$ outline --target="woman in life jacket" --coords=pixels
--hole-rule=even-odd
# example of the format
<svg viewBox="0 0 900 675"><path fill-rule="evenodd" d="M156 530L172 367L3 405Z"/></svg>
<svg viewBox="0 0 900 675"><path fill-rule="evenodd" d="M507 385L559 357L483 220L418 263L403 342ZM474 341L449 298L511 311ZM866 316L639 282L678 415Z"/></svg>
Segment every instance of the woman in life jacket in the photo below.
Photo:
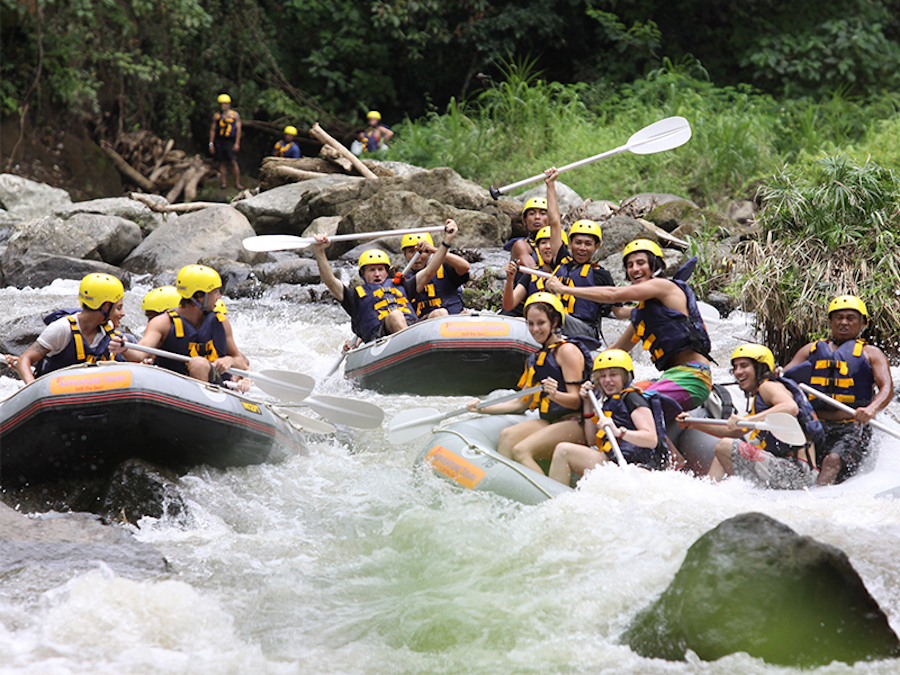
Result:
<svg viewBox="0 0 900 675"><path fill-rule="evenodd" d="M586 365L590 363L590 350L582 341L562 339L561 334L565 313L559 298L546 292L540 292L531 296L526 303L525 316L530 334L542 346L538 352L530 356L519 384L522 389L541 384L543 388L541 392L532 396L487 407L477 412L489 414L508 414L521 413L530 408L539 410L539 416L508 427L501 432L497 452L537 471L542 471L537 459L549 459L556 445L561 441L583 442L580 387L587 378ZM472 412L480 401L476 399L467 405Z"/></svg>
<svg viewBox="0 0 900 675"><path fill-rule="evenodd" d="M797 489L815 486L818 473L815 460L815 445L825 439L822 427L806 396L794 383L775 374L775 361L772 352L763 345L749 343L739 346L734 352L731 360L735 378L748 400L748 414L744 419L732 414L727 427L709 425L701 422L684 422L685 412L676 417L681 428L696 428L721 438L715 448L715 456L708 474L716 482L734 474L760 486L777 489ZM743 440L745 430L739 426L742 421L759 422L774 413L786 413L797 417L808 442L801 446L792 446L779 440L769 431L757 429L751 432L748 441Z"/></svg>
<svg viewBox="0 0 900 675"><path fill-rule="evenodd" d="M582 384L580 394L584 398L585 438L595 440L593 445L565 442L558 444L553 452L549 477L566 485L570 484L572 471L581 476L588 470L615 459L608 435L615 436L627 463L654 470L666 469L668 459L667 443L661 405L655 405L640 389L629 386L633 379L633 363L631 357L623 350L611 349L600 353L594 361L591 381ZM588 397L588 391L597 390L602 394L602 411L594 411Z"/></svg>

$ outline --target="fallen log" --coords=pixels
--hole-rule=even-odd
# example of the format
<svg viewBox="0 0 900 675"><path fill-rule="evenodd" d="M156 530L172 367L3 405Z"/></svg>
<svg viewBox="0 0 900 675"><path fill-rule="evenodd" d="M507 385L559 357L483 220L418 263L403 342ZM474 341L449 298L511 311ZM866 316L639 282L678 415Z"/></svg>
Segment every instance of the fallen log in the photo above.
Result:
<svg viewBox="0 0 900 675"><path fill-rule="evenodd" d="M304 180L335 176L342 174L330 173L324 173L312 171L308 171L285 166L274 167L270 170L272 174L290 178L294 178ZM346 178L357 180L361 179L361 176L355 176L347 175Z"/></svg>
<svg viewBox="0 0 900 675"><path fill-rule="evenodd" d="M118 153L114 149L107 141L102 140L100 145L104 153L110 158L117 169L122 174L135 185L148 192L156 192L156 185L137 171Z"/></svg>
<svg viewBox="0 0 900 675"><path fill-rule="evenodd" d="M349 160L352 165L363 177L371 179L377 178L377 176L346 148L326 132L316 123L310 130L310 135L321 143L326 144L334 148L344 157Z"/></svg>
<svg viewBox="0 0 900 675"><path fill-rule="evenodd" d="M146 205L150 210L160 213L184 213L191 212L214 206L222 206L221 202L197 202L178 204L161 204L156 202L151 199L144 193L131 192L129 197Z"/></svg>
<svg viewBox="0 0 900 675"><path fill-rule="evenodd" d="M653 231L659 238L663 239L681 249L687 249L689 246L688 242L672 235L668 232L655 224L642 218L637 218L638 221L647 228Z"/></svg>
<svg viewBox="0 0 900 675"><path fill-rule="evenodd" d="M210 171L207 166L201 164L195 166L189 170L184 189L184 202L192 202L196 199L198 184Z"/></svg>

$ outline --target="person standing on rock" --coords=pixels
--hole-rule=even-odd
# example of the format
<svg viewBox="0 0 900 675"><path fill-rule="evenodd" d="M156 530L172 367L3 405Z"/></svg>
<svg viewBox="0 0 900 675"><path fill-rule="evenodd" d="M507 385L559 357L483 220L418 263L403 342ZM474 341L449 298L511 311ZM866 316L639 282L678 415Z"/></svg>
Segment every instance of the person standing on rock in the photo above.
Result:
<svg viewBox="0 0 900 675"><path fill-rule="evenodd" d="M460 256L446 251L444 263L439 267L437 272L415 296L413 300L417 317L423 319L459 314L463 311L462 287L469 279L469 262ZM432 256L438 252L430 233L406 234L401 241L401 248L408 263L419 252L418 256L407 274L408 279L414 277L426 267Z"/></svg>
<svg viewBox="0 0 900 675"><path fill-rule="evenodd" d="M845 295L834 298L827 309L832 338L809 343L800 349L785 367L784 376L798 382L803 382L854 409L853 415L834 408L817 398L812 400L824 427L825 439L816 452L820 470L817 483L822 486L842 482L857 472L869 449L872 431L867 423L893 399L893 385L889 362L883 351L859 338L869 322L869 317L865 303L856 296Z"/></svg>
<svg viewBox="0 0 900 675"><path fill-rule="evenodd" d="M227 165L230 164L234 173L236 189L241 190L244 188L240 183L240 171L236 156L240 149L240 142L242 130L241 118L237 111L231 109L231 96L223 93L217 99L221 109L214 114L210 129L209 146L215 162L218 162L221 181L220 188L227 189Z"/></svg>
<svg viewBox="0 0 900 675"><path fill-rule="evenodd" d="M149 321L139 345L192 357L189 364L159 356L155 359L157 365L202 381L221 384L228 375L222 375L231 368L247 369L249 364L236 345L230 323L225 315L214 310L216 303L221 297L222 282L218 272L206 266L193 264L182 267L176 278L176 287L181 298L178 308L163 312ZM124 355L128 361L139 362L146 358L146 353L128 348L122 339L114 337L111 343L112 352Z"/></svg>
<svg viewBox="0 0 900 675"><path fill-rule="evenodd" d="M301 154L299 146L294 139L298 133L296 127L287 125L284 129L284 138L276 143L273 149L272 156L276 157L293 158L300 158Z"/></svg>
<svg viewBox="0 0 900 675"><path fill-rule="evenodd" d="M37 376L78 363L91 363L101 360L111 360L111 338L113 334L113 325L117 325L124 315L123 303L124 288L120 280L108 274L92 273L82 279L79 288L80 311L74 314L65 315L51 322L18 360L16 367L21 379L27 384L36 379L31 367L36 366Z"/></svg>
<svg viewBox="0 0 900 675"><path fill-rule="evenodd" d="M385 335L395 333L416 322L416 317L410 298L422 291L428 281L433 278L441 266L458 230L456 223L448 218L445 228L445 238L426 266L411 279L395 281L390 275L390 261L386 253L378 249L367 250L359 257L359 273L364 283L352 290L337 279L325 255L325 249L330 242L325 234L316 234L314 248L321 280L350 316L353 331L360 342L369 342Z"/></svg>

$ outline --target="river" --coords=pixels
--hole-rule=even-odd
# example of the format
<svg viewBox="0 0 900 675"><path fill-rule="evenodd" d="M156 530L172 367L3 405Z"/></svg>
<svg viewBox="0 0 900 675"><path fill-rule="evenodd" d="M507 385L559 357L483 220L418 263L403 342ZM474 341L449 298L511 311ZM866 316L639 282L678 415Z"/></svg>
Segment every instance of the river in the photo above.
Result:
<svg viewBox="0 0 900 675"><path fill-rule="evenodd" d="M493 495L461 490L412 465L422 441L392 448L385 428L372 431L342 430L330 437L313 437L309 457L292 457L283 463L222 471L198 468L181 480L191 516L178 522L144 518L133 530L138 539L159 549L172 565L171 575L147 581L119 575L102 566L83 574L29 568L0 577L0 673L115 675L157 673L351 674L442 673L770 674L792 672L737 653L709 664L690 656L685 663L643 659L617 641L633 616L668 586L692 542L723 520L744 511L763 511L800 532L843 549L900 634L900 499L876 499L873 495L900 484L900 442L877 432L875 470L842 486L805 492L764 492L736 479L718 485L671 472L640 475L610 467L592 472L577 491L536 506L524 506ZM227 302L237 341L255 367L304 371L320 381L316 392L363 397L384 407L387 419L410 407L458 408L462 399L380 395L356 390L344 380L324 378L350 328L346 315L337 305L292 305L272 292L260 299ZM77 281L59 281L42 290L0 289L0 314L5 319L76 304ZM736 315L712 329L716 381L728 382L728 358L736 345L753 338L746 316ZM895 674L900 662L827 665L811 673ZM140 300L149 287L139 284L126 295L126 326L142 326ZM895 402L879 418L895 428L900 405ZM643 355L637 362L638 377L652 377L653 369ZM1 378L0 398L10 394L20 383ZM623 324L608 322L606 336L615 335Z"/></svg>

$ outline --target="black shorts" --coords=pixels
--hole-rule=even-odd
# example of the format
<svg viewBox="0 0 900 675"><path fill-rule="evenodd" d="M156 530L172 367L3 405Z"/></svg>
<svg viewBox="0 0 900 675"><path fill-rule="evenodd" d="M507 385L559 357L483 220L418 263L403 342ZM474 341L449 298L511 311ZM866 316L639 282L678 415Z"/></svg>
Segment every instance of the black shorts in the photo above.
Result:
<svg viewBox="0 0 900 675"><path fill-rule="evenodd" d="M228 139L216 139L214 142L214 160L218 162L230 162L235 160L234 145L235 144L234 140Z"/></svg>
<svg viewBox="0 0 900 675"><path fill-rule="evenodd" d="M868 454L872 433L871 425L858 425L851 421L843 422L827 421L823 420L822 424L825 432L825 440L821 447L816 447L817 463L820 467L825 456L832 453L838 455L842 462L842 467L836 478L835 483L842 482L857 472L861 463Z"/></svg>
<svg viewBox="0 0 900 675"><path fill-rule="evenodd" d="M215 384L220 386L224 384L224 379L222 375L215 367L211 361L210 364L210 369L208 377L208 382Z"/></svg>

